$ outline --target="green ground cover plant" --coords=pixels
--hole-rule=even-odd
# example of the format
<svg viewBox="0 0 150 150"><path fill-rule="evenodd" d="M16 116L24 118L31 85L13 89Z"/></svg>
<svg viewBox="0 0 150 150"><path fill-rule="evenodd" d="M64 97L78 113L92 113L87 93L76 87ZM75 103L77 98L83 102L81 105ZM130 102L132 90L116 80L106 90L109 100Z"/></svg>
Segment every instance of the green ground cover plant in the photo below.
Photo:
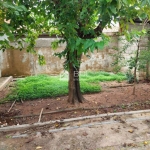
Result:
<svg viewBox="0 0 150 150"><path fill-rule="evenodd" d="M108 81L115 81L115 80L119 82L125 80L126 78L124 74L122 73L117 73L117 74L105 72L101 71L102 72L87 72L87 75L82 79L82 73L81 75L81 79L84 80L87 82L95 83L99 82Z"/></svg>
<svg viewBox="0 0 150 150"><path fill-rule="evenodd" d="M23 79L18 80L15 84L15 88L14 89L5 99L5 101L18 100L16 101L23 100L29 100L41 98L51 97L55 97L65 95L69 94L68 93L68 75L66 74L59 76L40 75L34 76L30 76ZM80 74L80 80L81 92L85 94L86 93L92 93L99 92L101 91L101 87L99 83L101 81L112 81L114 80L121 81L126 79L125 75L121 73L116 74L104 72L86 72L88 73L84 73Z"/></svg>

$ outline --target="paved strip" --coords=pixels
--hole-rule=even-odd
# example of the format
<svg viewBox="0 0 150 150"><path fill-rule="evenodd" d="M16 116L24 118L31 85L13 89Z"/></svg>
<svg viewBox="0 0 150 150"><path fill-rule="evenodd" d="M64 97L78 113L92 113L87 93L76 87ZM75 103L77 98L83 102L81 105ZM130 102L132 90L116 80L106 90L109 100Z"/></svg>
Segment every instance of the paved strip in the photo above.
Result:
<svg viewBox="0 0 150 150"><path fill-rule="evenodd" d="M1 77L0 80L0 91L2 91L13 79L13 77L11 76L9 77Z"/></svg>
<svg viewBox="0 0 150 150"><path fill-rule="evenodd" d="M35 127L41 127L47 125L51 125L57 123L63 123L82 121L90 119L98 118L107 117L122 116L130 118L131 116L129 115L132 115L133 120L137 120L142 117L139 116L143 116L142 119L143 117L146 121L146 119L150 119L150 110L142 110L138 111L124 112L115 113L103 114L88 116L81 117L75 118L66 119L62 120L58 120L45 122L40 123L42 122L32 124L28 124L18 125L3 127L0 128L0 132L14 131L27 129Z"/></svg>

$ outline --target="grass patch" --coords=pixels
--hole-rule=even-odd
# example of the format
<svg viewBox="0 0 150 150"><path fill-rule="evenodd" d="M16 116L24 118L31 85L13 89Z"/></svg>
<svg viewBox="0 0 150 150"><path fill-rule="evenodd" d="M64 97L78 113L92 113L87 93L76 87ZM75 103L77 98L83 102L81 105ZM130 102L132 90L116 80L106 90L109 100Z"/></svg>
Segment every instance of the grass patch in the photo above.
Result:
<svg viewBox="0 0 150 150"><path fill-rule="evenodd" d="M36 75L38 76L33 76L27 77L16 82L16 87L12 92L12 93L8 95L5 99L5 101L16 100L29 100L33 99L51 97L55 97L65 95L69 94L68 93L68 76L66 75L59 77L61 76L56 76L40 75ZM115 74L104 72L86 72L88 73L81 74L80 77L81 92L84 93L93 93L102 91L100 86L99 81L111 81L116 80L120 81L125 79L125 75L121 74Z"/></svg>
<svg viewBox="0 0 150 150"><path fill-rule="evenodd" d="M126 76L124 74L120 73L117 74L105 72L87 72L87 75L83 75L85 76L83 78L81 73L81 80L85 80L86 82L90 82L94 83L106 81L115 81L115 80L119 82L125 80L126 80Z"/></svg>

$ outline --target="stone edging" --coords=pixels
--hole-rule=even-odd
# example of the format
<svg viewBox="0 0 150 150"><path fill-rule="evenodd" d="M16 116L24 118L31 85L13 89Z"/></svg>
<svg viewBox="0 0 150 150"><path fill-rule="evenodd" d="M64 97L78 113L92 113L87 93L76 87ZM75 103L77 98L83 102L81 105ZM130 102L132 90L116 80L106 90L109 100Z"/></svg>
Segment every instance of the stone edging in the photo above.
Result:
<svg viewBox="0 0 150 150"><path fill-rule="evenodd" d="M62 120L58 120L43 122L42 123L40 122L32 124L15 125L11 126L3 127L0 128L0 132L16 131L19 130L27 129L35 127L39 127L47 125L50 125L56 123L65 123L74 121L78 121L83 120L96 118L103 117L112 116L116 116L129 115L141 113L150 113L150 109L148 110L132 111L127 112L123 112L113 113L103 114L88 116L81 117L75 118L66 119Z"/></svg>
<svg viewBox="0 0 150 150"><path fill-rule="evenodd" d="M7 85L7 84L13 80L13 77L11 76L7 78L6 79L0 86L0 91L2 91Z"/></svg>

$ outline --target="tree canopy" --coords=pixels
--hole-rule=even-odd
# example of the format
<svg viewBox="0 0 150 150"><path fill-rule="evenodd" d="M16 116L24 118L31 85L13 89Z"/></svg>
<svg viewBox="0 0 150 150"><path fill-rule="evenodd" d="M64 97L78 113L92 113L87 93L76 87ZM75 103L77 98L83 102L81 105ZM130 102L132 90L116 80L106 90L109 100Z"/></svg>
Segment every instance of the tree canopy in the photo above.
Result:
<svg viewBox="0 0 150 150"><path fill-rule="evenodd" d="M0 15L1 35L5 33L10 37L10 40L18 39L24 35L28 38L27 42L29 42L30 46L28 50L31 50L32 45L34 45L33 41L38 37L38 35L44 32L51 34L58 34L62 36L64 41L68 41L68 46L71 45L71 48L77 49L80 44L78 43L85 43L82 45L90 44L84 47L84 51L88 50L89 46L92 50L96 47L103 48L102 43L99 44L92 42L93 39L102 35L102 30L106 27L110 27L112 21L120 23L123 28L127 28L128 22L133 23L133 20L137 18L144 19L149 18L150 12L149 8L150 2L149 0L67 0L31 0L5 0L5 2L1 1L0 4L1 12L0 10ZM5 23L4 19L10 22L9 24ZM15 33L17 36L13 37L11 33ZM92 39L90 43L88 39ZM73 47L73 45L78 47ZM56 46L56 43L53 45Z"/></svg>

